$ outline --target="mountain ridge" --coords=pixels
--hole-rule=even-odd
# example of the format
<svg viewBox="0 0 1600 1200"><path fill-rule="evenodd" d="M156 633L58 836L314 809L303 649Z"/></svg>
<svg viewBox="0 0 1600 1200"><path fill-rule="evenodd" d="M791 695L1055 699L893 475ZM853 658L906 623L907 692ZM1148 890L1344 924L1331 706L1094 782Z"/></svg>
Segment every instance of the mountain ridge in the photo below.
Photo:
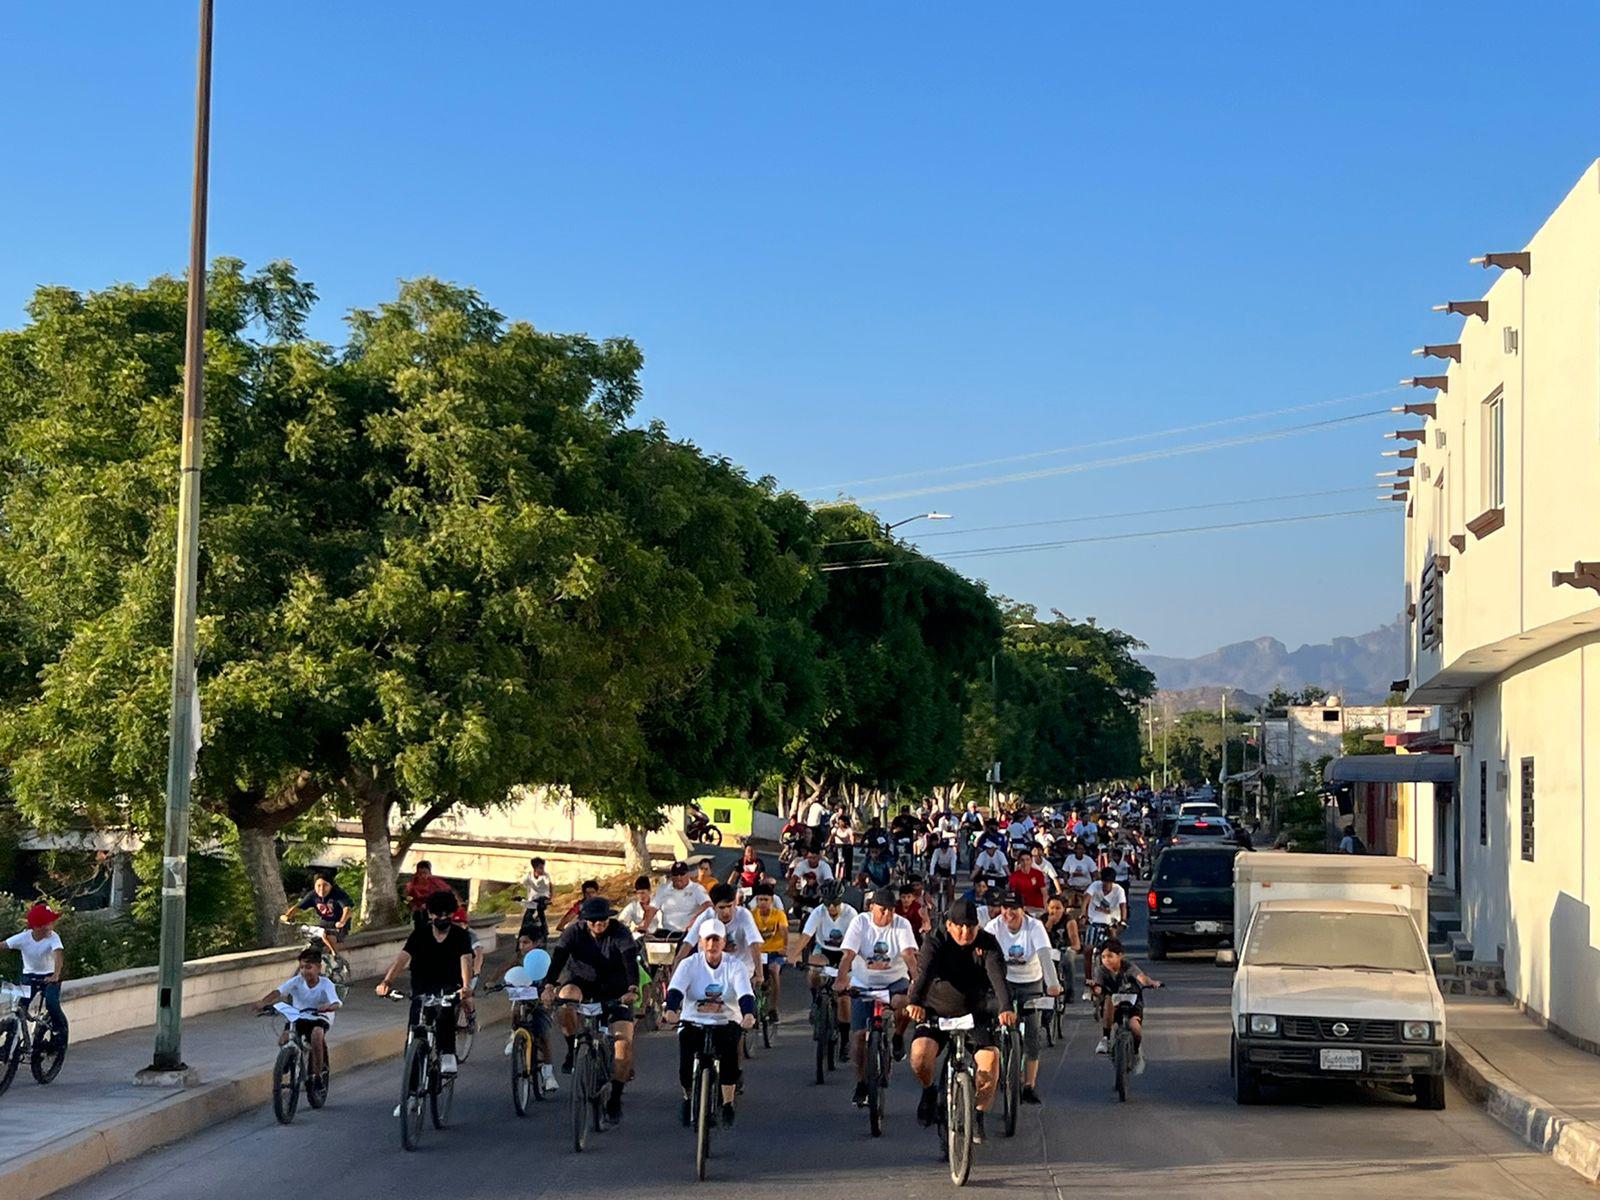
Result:
<svg viewBox="0 0 1600 1200"><path fill-rule="evenodd" d="M1390 692L1389 684L1404 672L1404 621L1398 617L1392 623L1360 635L1335 637L1324 643L1307 643L1292 651L1278 638L1268 635L1229 644L1195 658L1142 654L1138 658L1156 674L1158 688L1168 691L1228 687L1264 695L1277 686L1293 691L1309 684L1325 687L1348 703L1381 703Z"/></svg>

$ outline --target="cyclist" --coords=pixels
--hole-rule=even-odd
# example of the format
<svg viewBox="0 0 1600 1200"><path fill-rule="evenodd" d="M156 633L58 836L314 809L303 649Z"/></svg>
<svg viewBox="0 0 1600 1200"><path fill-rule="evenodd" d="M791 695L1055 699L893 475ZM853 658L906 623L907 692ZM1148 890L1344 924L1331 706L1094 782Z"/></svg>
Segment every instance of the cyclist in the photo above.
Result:
<svg viewBox="0 0 1600 1200"><path fill-rule="evenodd" d="M549 1011L541 1002L522 1000L512 1004L512 1028L527 1027L532 1034L544 1091L553 1093L559 1090L552 1063L552 1052L550 1041L552 1022ZM497 983L504 984L506 974L514 968L522 966L527 956L538 944L531 934L518 933L516 955L499 973ZM514 1037L508 1037L503 1054L509 1057L514 1051Z"/></svg>
<svg viewBox="0 0 1600 1200"><path fill-rule="evenodd" d="M774 1025L780 1021L781 975L787 954L789 929L787 915L775 905L775 890L770 882L762 882L755 887L755 908L751 916L761 938L758 949L764 960L763 967L769 995L770 1014Z"/></svg>
<svg viewBox="0 0 1600 1200"><path fill-rule="evenodd" d="M30 988L29 999L42 990L47 1011L55 1028L64 1042L68 1029L68 1023L60 1001L61 982L64 976L64 943L54 928L61 915L41 900L30 907L25 918L26 929L6 939L5 947L21 952L23 973L20 980Z"/></svg>
<svg viewBox="0 0 1600 1200"><path fill-rule="evenodd" d="M690 870L686 862L677 861L670 866L667 879L657 889L645 918L647 926L654 919L656 928L669 933L682 934L699 914L710 907L710 899L705 889L690 879Z"/></svg>
<svg viewBox="0 0 1600 1200"><path fill-rule="evenodd" d="M1085 894L1095 878L1096 866L1094 859L1087 854L1083 841L1074 840L1072 852L1064 861L1063 866L1067 889L1073 907L1081 917L1085 904Z"/></svg>
<svg viewBox="0 0 1600 1200"><path fill-rule="evenodd" d="M1011 868L1004 851L995 845L984 844L975 856L973 862L971 876L974 881L983 880L990 883L1005 883L1009 878Z"/></svg>
<svg viewBox="0 0 1600 1200"><path fill-rule="evenodd" d="M1012 869L1008 881L1008 890L1020 897L1023 905L1038 912L1043 911L1049 890L1049 878L1034 863L1033 859L1026 847L1018 847L1015 853Z"/></svg>
<svg viewBox="0 0 1600 1200"><path fill-rule="evenodd" d="M726 882L740 889L741 895L749 894L758 884L769 878L764 864L752 840L746 840L743 850L742 857L729 873Z"/></svg>
<svg viewBox="0 0 1600 1200"><path fill-rule="evenodd" d="M958 868L958 856L957 845L954 835L941 834L941 841L930 851L927 867L936 901L941 895L947 900L953 896L955 876Z"/></svg>
<svg viewBox="0 0 1600 1200"><path fill-rule="evenodd" d="M1111 938L1101 949L1099 966L1095 978L1095 989L1102 998L1102 1037L1096 1048L1096 1055L1108 1054L1115 1007L1113 997L1119 993L1132 993L1141 996L1132 1013L1130 1025L1135 1047L1134 1073L1141 1074L1145 1071L1145 1058L1142 1051L1143 1002L1141 987L1161 988L1161 982L1146 975L1132 961L1125 958L1123 945L1119 939Z"/></svg>
<svg viewBox="0 0 1600 1200"><path fill-rule="evenodd" d="M717 884L710 890L712 908L700 914L687 930L678 954L679 961L695 952L700 940L700 927L710 920L718 920L724 927L724 953L743 959L756 987L764 986L760 947L763 937L750 911L737 905L734 889L726 884Z"/></svg>
<svg viewBox="0 0 1600 1200"><path fill-rule="evenodd" d="M925 912L921 898L921 883L916 881L909 881L899 886L896 913L909 923L919 942L929 929L929 920Z"/></svg>
<svg viewBox="0 0 1600 1200"><path fill-rule="evenodd" d="M592 898L599 896L600 888L598 881L594 879L582 881L580 888L580 895L568 908L559 921L556 928L558 934L562 933L575 922L579 919L583 904Z"/></svg>
<svg viewBox="0 0 1600 1200"><path fill-rule="evenodd" d="M975 1048L977 1099L973 1141L982 1143L985 1134L983 1116L992 1102L998 1081L998 1055L993 1028L994 1020L1008 1026L1015 1023L1000 944L979 926L976 906L967 898L959 898L948 909L944 925L925 940L919 954L917 974L908 996L907 1015L917 1023L910 1055L913 1072L923 1089L916 1114L924 1126L934 1122L938 1100L935 1073L948 1036L928 1018L974 1016L976 1022L971 1041Z"/></svg>
<svg viewBox="0 0 1600 1200"><path fill-rule="evenodd" d="M433 875L431 861L420 861L416 865L412 878L405 887L405 895L412 914L414 926L418 930L427 929L430 919L427 903L430 896L439 891L448 892L454 898L454 891L445 880Z"/></svg>
<svg viewBox="0 0 1600 1200"><path fill-rule="evenodd" d="M891 1053L898 1060L904 1056L904 1043L906 994L916 966L918 942L909 922L895 912L898 896L891 888L881 888L871 894L867 913L856 916L842 943L843 954L836 989L842 994L853 988L888 991L895 1016ZM873 1010L872 1000L853 997L850 1014L852 1052L857 1082L853 1102L859 1106L867 1102L866 1065L866 1034Z"/></svg>
<svg viewBox="0 0 1600 1200"><path fill-rule="evenodd" d="M1088 926L1083 948L1084 958L1085 1000L1093 999L1089 989L1094 977L1095 962L1093 957L1118 928L1127 925L1128 901L1126 891L1116 883L1114 868L1106 867L1101 869L1099 879L1089 887L1085 895Z"/></svg>
<svg viewBox="0 0 1600 1200"><path fill-rule="evenodd" d="M836 877L849 878L854 874L854 857L856 833L848 811L841 809L830 825L828 842L831 853L831 860Z"/></svg>
<svg viewBox="0 0 1600 1200"><path fill-rule="evenodd" d="M835 878L832 868L822 859L820 849L814 845L806 850L805 854L790 865L788 876L788 888L791 900L797 903L809 897L814 898L822 887L833 882Z"/></svg>
<svg viewBox="0 0 1600 1200"><path fill-rule="evenodd" d="M844 903L839 885L831 883L823 888L819 905L810 912L801 932L801 940L795 958L796 963L808 964L813 949L831 966L838 968L842 962L844 939L859 912L851 905ZM823 988L825 979L820 970L812 967L809 982L813 991ZM849 1019L845 997L838 999L838 1018L841 1027L847 1027Z"/></svg>
<svg viewBox="0 0 1600 1200"><path fill-rule="evenodd" d="M289 1005L301 1013L311 1013L315 1015L297 1017L293 1023L293 1030L310 1040L310 1068L313 1075L322 1076L326 1059L326 1036L335 1012L341 1005L332 982L321 976L322 962L320 951L308 946L298 957L296 974L255 1003L253 1009L281 1003ZM287 1044L290 1036L290 1024L286 1021L279 1038L279 1046Z"/></svg>
<svg viewBox="0 0 1600 1200"><path fill-rule="evenodd" d="M725 930L716 918L701 923L699 953L692 954L677 965L670 982L662 1017L668 1026L681 1023L679 1042L679 1081L683 1090L682 1119L685 1126L691 1124L694 1061L702 1043L701 1028L715 1026L713 1037L721 1070L721 1120L726 1126L734 1123L734 1102L741 1073L741 1031L755 1027L755 999L748 974L738 957L724 953Z"/></svg>
<svg viewBox="0 0 1600 1200"><path fill-rule="evenodd" d="M697 869L693 880L708 892L719 882L712 865L714 860L713 855L703 854L689 861Z"/></svg>
<svg viewBox="0 0 1600 1200"><path fill-rule="evenodd" d="M330 957L337 956L341 935L346 931L353 914L350 898L327 875L318 873L311 888L298 902L291 904L282 915L282 920L288 920L301 911L315 912L322 936Z"/></svg>
<svg viewBox="0 0 1600 1200"><path fill-rule="evenodd" d="M910 856L916 838L925 826L913 813L909 805L902 805L898 814L891 820L890 830L895 862Z"/></svg>
<svg viewBox="0 0 1600 1200"><path fill-rule="evenodd" d="M409 968L412 995L409 1021L413 1026L420 1017L422 995L437 994L448 998L439 1018L436 1032L443 1073L454 1074L457 1070L455 1051L458 1006L471 1014L475 1005L471 990L474 962L473 947L467 932L451 920L458 903L452 889L432 891L424 903L427 920L426 928L414 929L375 989L377 995L386 997L397 974Z"/></svg>
<svg viewBox="0 0 1600 1200"><path fill-rule="evenodd" d="M646 875L641 875L634 881L634 897L619 913L617 919L638 938L654 931L655 926L646 919L647 913L651 913L651 921L658 922L660 918L652 913L651 903L653 891L652 880Z"/></svg>
<svg viewBox="0 0 1600 1200"><path fill-rule="evenodd" d="M605 1115L613 1124L621 1120L623 1089L632 1072L634 1019L633 1007L638 985L638 944L631 933L614 918L611 903L598 895L583 902L580 921L568 929L555 943L546 977L548 981L559 981L565 967L569 976L558 992L561 999L602 1005L601 1022L608 1025L614 1041L613 1078ZM567 1043L562 1071L572 1071L579 1015L568 1005L556 1014ZM546 982L543 999L547 1005L557 996L555 983Z"/></svg>
<svg viewBox="0 0 1600 1200"><path fill-rule="evenodd" d="M541 946L548 935L546 912L553 894L553 881L546 871L543 857L534 856L530 860L530 869L522 876L521 884L525 890L524 910L519 931L529 933Z"/></svg>
<svg viewBox="0 0 1600 1200"><path fill-rule="evenodd" d="M1082 950L1079 926L1076 918L1061 896L1053 896L1047 903L1043 924L1054 948L1064 956L1078 957ZM1067 965L1070 971L1071 960L1066 958Z"/></svg>
<svg viewBox="0 0 1600 1200"><path fill-rule="evenodd" d="M1026 1003L1043 996L1059 996L1062 991L1051 952L1050 936L1041 921L1026 913L1021 897L1010 892L1000 900L1001 913L984 927L995 938L1004 953L1006 977L1013 1001ZM1036 1088L1040 1054L1040 1012L1026 1006L1023 1024L1023 1071L1021 1099L1025 1104L1041 1104Z"/></svg>
<svg viewBox="0 0 1600 1200"><path fill-rule="evenodd" d="M855 882L864 892L889 886L893 876L894 866L888 848L875 846L868 851Z"/></svg>
<svg viewBox="0 0 1600 1200"><path fill-rule="evenodd" d="M1052 895L1058 893L1063 888L1060 876L1047 854L1048 833L1044 833L1034 844L1030 853L1031 867L1045 876L1048 884L1047 893Z"/></svg>
<svg viewBox="0 0 1600 1200"><path fill-rule="evenodd" d="M1032 845L1036 824L1027 807L1023 806L1016 810L1006 831L1009 842L1009 848L1014 856L1019 849L1024 851Z"/></svg>

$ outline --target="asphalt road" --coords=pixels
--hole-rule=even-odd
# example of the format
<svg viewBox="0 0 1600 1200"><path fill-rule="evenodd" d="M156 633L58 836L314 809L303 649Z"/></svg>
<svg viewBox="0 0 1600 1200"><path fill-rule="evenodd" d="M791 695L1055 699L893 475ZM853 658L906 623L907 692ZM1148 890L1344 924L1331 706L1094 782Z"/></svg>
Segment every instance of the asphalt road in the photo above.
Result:
<svg viewBox="0 0 1600 1200"><path fill-rule="evenodd" d="M202 1196L239 1200L281 1200L286 1195L326 1197L428 1196L461 1200L559 1195L590 1200L758 1190L771 1197L817 1192L870 1198L953 1194L932 1134L915 1125L915 1087L903 1066L897 1070L886 1137L870 1138L864 1111L852 1108L844 1071L819 1088L810 1081L810 1041L794 990L778 1043L752 1063L736 1127L722 1135L707 1183L694 1183L691 1135L679 1125L674 1050L667 1035L645 1037L621 1127L593 1137L582 1156L569 1149L567 1091L520 1120L513 1114L499 1030L484 1037L460 1076L451 1129L426 1132L419 1152L403 1153L392 1113L399 1087L398 1064L384 1063L335 1078L328 1106L281 1128L266 1108L114 1169L70 1190L73 1200L171 1200ZM1523 1146L1452 1089L1444 1113L1419 1112L1406 1098L1365 1091L1275 1093L1272 1105L1242 1110L1233 1103L1227 1069L1229 973L1197 955L1150 968L1169 985L1148 997L1150 1066L1122 1105L1113 1098L1109 1063L1091 1054L1097 1034L1080 1003L1069 1017L1068 1043L1047 1051L1040 1081L1046 1105L1028 1110L1014 1140L992 1134L977 1154L969 1188L1053 1200L1075 1193L1099 1197L1348 1197L1358 1190L1418 1197L1588 1196L1594 1192L1573 1174Z"/></svg>

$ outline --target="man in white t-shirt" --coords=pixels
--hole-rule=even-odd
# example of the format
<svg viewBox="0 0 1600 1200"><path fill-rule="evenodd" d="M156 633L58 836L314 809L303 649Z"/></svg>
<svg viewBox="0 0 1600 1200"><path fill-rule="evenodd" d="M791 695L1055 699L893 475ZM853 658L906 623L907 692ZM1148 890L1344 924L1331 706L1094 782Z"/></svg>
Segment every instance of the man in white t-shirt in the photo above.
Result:
<svg viewBox="0 0 1600 1200"><path fill-rule="evenodd" d="M1020 898L1013 892L999 898L1000 913L984 927L998 941L1005 956L1006 976L1012 1000L1023 1002L1023 1077L1022 1102L1030 1104L1041 1104L1036 1088L1040 1057L1040 1011L1031 1007L1032 1001L1044 996L1057 997L1061 991L1048 934L1041 921L1027 914Z"/></svg>
<svg viewBox="0 0 1600 1200"><path fill-rule="evenodd" d="M724 952L725 930L720 921L713 919L702 922L697 950L678 964L671 978L662 1017L669 1028L680 1023L678 1075L682 1093L682 1123L689 1126L692 1112L690 1093L696 1056L704 1045L704 1029L709 1025L720 1066L722 1124L730 1127L734 1122L734 1105L741 1076L741 1030L753 1029L755 1022L755 1000L753 988L742 959Z"/></svg>
<svg viewBox="0 0 1600 1200"><path fill-rule="evenodd" d="M974 879L985 878L1001 884L1010 877L1010 865L1006 855L1001 849L991 846L979 852L974 859L971 875Z"/></svg>
<svg viewBox="0 0 1600 1200"><path fill-rule="evenodd" d="M1074 846L1072 853L1064 860L1062 868L1067 889L1076 904L1081 904L1082 898L1094 880L1097 869L1095 859L1085 852L1083 843L1079 841Z"/></svg>
<svg viewBox="0 0 1600 1200"><path fill-rule="evenodd" d="M737 905L735 889L731 885L718 883L710 892L711 907L698 916L686 932L679 954L679 961L690 954L696 952L709 921L716 920L723 926L723 952L743 964L749 972L754 986L759 989L765 980L761 952L762 936L750 911Z"/></svg>
<svg viewBox="0 0 1600 1200"><path fill-rule="evenodd" d="M823 847L824 837L823 828L827 818L827 806L817 797L807 806L804 821L809 833L808 845L820 851Z"/></svg>
<svg viewBox="0 0 1600 1200"><path fill-rule="evenodd" d="M291 1029L308 1038L310 1047L310 1071L319 1077L325 1074L326 1048L325 1035L341 1002L332 982L321 975L322 955L319 949L308 948L299 955L297 973L251 1006L253 1010L277 1005L286 1022L278 1040L280 1045L288 1043Z"/></svg>
<svg viewBox="0 0 1600 1200"><path fill-rule="evenodd" d="M808 963L809 955L816 954L837 971L842 961L844 939L859 911L843 901L840 887L836 882L822 888L820 902L809 914L801 930L801 940L793 962L809 967L809 983L813 990L825 987L826 979L820 968ZM839 996L837 1017L841 1028L847 1027L849 1018L847 997Z"/></svg>
<svg viewBox="0 0 1600 1200"><path fill-rule="evenodd" d="M846 933L837 990L844 994L851 988L888 992L895 1017L892 1052L897 1060L904 1057L904 1043L906 994L917 963L918 941L910 923L895 912L899 894L892 888L880 888L871 895L867 912L857 916ZM867 1096L865 1051L867 1027L872 1018L874 1003L870 998L852 998L850 1017L852 1051L857 1083L853 1103L865 1105Z"/></svg>
<svg viewBox="0 0 1600 1200"><path fill-rule="evenodd" d="M1126 925L1128 904L1127 893L1117 882L1114 868L1108 866L1099 871L1099 879L1089 887L1085 895L1088 922L1083 942L1084 978L1087 985L1094 979L1093 966L1098 960L1100 947L1114 935L1116 927ZM1084 1000L1092 999L1092 990L1086 987Z"/></svg>
<svg viewBox="0 0 1600 1200"><path fill-rule="evenodd" d="M654 921L660 929L674 933L683 933L700 913L710 907L709 895L701 885L692 881L687 863L679 861L671 865L667 880L658 887L649 910L645 915L646 922Z"/></svg>
<svg viewBox="0 0 1600 1200"><path fill-rule="evenodd" d="M788 891L792 900L797 901L804 897L814 898L820 894L820 889L836 880L831 866L822 859L820 849L813 845L807 849L806 853L790 864L788 875Z"/></svg>

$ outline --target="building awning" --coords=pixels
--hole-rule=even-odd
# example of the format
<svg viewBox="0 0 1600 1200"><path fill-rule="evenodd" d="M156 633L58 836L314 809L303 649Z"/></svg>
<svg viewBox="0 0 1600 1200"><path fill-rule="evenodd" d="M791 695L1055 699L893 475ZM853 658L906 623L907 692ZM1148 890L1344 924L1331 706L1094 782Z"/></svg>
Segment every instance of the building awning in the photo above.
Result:
<svg viewBox="0 0 1600 1200"><path fill-rule="evenodd" d="M1407 754L1403 755L1357 755L1334 758L1328 763L1324 773L1324 780L1329 783L1455 783L1457 779L1457 761L1453 755L1433 754Z"/></svg>

